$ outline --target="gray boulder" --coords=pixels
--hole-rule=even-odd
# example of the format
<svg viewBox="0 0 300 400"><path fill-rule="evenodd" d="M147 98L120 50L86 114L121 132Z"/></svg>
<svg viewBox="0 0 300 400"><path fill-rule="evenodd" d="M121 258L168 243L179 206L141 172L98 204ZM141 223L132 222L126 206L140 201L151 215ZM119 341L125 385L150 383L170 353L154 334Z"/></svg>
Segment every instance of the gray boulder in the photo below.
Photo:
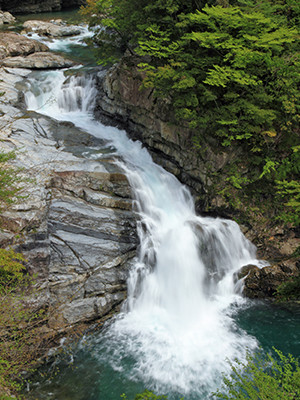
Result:
<svg viewBox="0 0 300 400"><path fill-rule="evenodd" d="M63 57L59 55L48 52L38 52L25 56L10 57L3 60L3 65L6 67L12 67L32 69L38 69L65 68L73 66L74 62Z"/></svg>
<svg viewBox="0 0 300 400"><path fill-rule="evenodd" d="M67 25L60 20L56 20L52 22L43 21L37 20L27 20L23 25L24 30L27 32L34 32L42 36L61 37L77 35L81 33L81 29L77 26L71 25Z"/></svg>
<svg viewBox="0 0 300 400"><path fill-rule="evenodd" d="M4 24L13 24L15 21L15 17L8 12L6 12L0 11L0 26Z"/></svg>
<svg viewBox="0 0 300 400"><path fill-rule="evenodd" d="M31 54L35 52L42 52L50 50L46 45L35 40L27 38L19 34L11 32L7 33L5 32L0 34L0 61L7 57L25 56Z"/></svg>

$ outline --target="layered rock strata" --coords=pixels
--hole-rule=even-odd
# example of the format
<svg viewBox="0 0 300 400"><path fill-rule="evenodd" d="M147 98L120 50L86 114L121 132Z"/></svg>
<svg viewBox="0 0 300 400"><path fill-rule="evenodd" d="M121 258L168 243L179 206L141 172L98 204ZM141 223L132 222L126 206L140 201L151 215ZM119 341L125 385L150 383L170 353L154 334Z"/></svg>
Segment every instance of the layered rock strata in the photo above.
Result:
<svg viewBox="0 0 300 400"><path fill-rule="evenodd" d="M1 151L16 151L17 157L12 166L21 167L24 180L22 194L24 198L2 213L2 230L0 234L0 243L1 247L11 245L26 256L28 270L36 275L41 291L40 299L50 306L49 328L61 330L80 322L92 321L107 314L124 300L126 293L126 280L128 269L134 257L137 244L135 224L135 216L132 209L130 188L125 175L111 160L106 148L106 143L77 129L72 123L59 122L32 112L21 111L19 107L20 96L17 86L22 89L21 81L31 72L30 70L2 68L0 74L0 90L6 93L0 99L1 122L0 131L0 143Z"/></svg>

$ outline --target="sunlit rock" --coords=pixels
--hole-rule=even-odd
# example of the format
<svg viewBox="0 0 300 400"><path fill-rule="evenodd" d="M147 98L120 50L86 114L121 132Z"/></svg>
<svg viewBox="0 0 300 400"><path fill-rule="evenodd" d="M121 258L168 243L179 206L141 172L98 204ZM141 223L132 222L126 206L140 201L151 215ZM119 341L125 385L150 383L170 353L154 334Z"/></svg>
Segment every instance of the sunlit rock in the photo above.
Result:
<svg viewBox="0 0 300 400"><path fill-rule="evenodd" d="M77 35L81 33L80 27L72 25L67 25L61 20L55 20L51 22L36 20L27 20L23 25L24 30L27 32L34 32L42 36L61 37Z"/></svg>
<svg viewBox="0 0 300 400"><path fill-rule="evenodd" d="M23 56L9 57L3 60L3 65L6 67L17 68L40 69L47 69L66 68L75 65L74 62L54 53L46 52L37 52L27 56Z"/></svg>

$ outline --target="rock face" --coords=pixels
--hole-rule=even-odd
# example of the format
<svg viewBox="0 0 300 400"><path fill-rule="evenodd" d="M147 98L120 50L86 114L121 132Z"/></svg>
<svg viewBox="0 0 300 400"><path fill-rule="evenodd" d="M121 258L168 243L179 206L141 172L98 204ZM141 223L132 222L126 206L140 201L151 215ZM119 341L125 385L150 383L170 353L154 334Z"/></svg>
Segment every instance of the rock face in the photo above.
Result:
<svg viewBox="0 0 300 400"><path fill-rule="evenodd" d="M6 12L0 11L0 26L6 24L11 24L15 22L15 17L14 17L8 12Z"/></svg>
<svg viewBox="0 0 300 400"><path fill-rule="evenodd" d="M18 0L0 0L0 8L5 11L8 11L14 14L24 14L57 11L78 7L85 4L87 2L84 0L46 0L48 1L40 0L25 0L21 2Z"/></svg>
<svg viewBox="0 0 300 400"><path fill-rule="evenodd" d="M80 34L82 32L78 26L67 25L60 20L57 20L53 22L49 22L36 20L27 20L23 25L24 30L27 32L34 32L42 36L58 37L62 37L76 35Z"/></svg>
<svg viewBox="0 0 300 400"><path fill-rule="evenodd" d="M126 128L131 136L142 141L148 148L157 162L179 178L179 180L186 184L198 195L202 194L204 199L211 183L210 174L219 172L232 156L230 152L216 151L216 143L207 143L206 148L196 153L193 141L193 133L187 126L181 125L176 121L170 111L170 104L159 99L154 98L152 89L141 89L142 76L140 72L124 58L123 62L109 71L104 78L99 79L99 94L96 113L98 118L105 122L116 124L117 123Z"/></svg>
<svg viewBox="0 0 300 400"><path fill-rule="evenodd" d="M50 52L37 52L27 56L9 57L3 60L3 66L8 67L24 68L33 69L46 69L67 68L76 64L72 61L67 59L59 55L54 54Z"/></svg>
<svg viewBox="0 0 300 400"><path fill-rule="evenodd" d="M44 44L36 40L31 39L15 33L2 33L0 37L0 61L3 66L21 68L41 69L58 68L64 68L73 66L74 62L63 57L49 52L49 48Z"/></svg>
<svg viewBox="0 0 300 400"><path fill-rule="evenodd" d="M295 263L290 261L286 261L272 266L268 266L261 269L255 266L251 265L243 267L238 274L240 278L244 278L244 287L243 291L245 295L250 298L272 298L278 286L289 279L291 279L296 276L300 273L300 263Z"/></svg>
<svg viewBox="0 0 300 400"><path fill-rule="evenodd" d="M135 224L135 215L132 211L131 191L125 175L110 159L105 148L104 142L79 130L70 123L62 123L32 112L22 112L17 106L19 102L19 94L15 85L20 85L21 79L31 72L29 70L2 68L0 74L0 90L6 93L1 97L0 109L2 114L0 130L0 140L1 151L18 150L17 157L14 161L15 167L23 167L24 179L31 178L30 184L25 186L22 194L29 195L1 214L3 230L0 234L0 246L13 245L16 250L22 252L28 261L27 266L30 272L38 275L43 300L50 305L49 328L60 330L77 323L95 320L107 314L124 300L126 293L126 281L128 269L134 259L137 243ZM14 237L17 232L19 236L17 242Z"/></svg>
<svg viewBox="0 0 300 400"><path fill-rule="evenodd" d="M46 45L36 40L30 39L16 33L8 33L4 32L6 33L1 33L0 38L0 61L7 57L25 56L31 54L35 52L42 52L50 50Z"/></svg>

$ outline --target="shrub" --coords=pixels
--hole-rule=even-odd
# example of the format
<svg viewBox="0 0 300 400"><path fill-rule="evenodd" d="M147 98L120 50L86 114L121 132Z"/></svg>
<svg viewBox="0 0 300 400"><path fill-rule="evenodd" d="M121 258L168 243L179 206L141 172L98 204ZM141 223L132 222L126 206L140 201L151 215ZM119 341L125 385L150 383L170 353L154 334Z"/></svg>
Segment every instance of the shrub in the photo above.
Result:
<svg viewBox="0 0 300 400"><path fill-rule="evenodd" d="M300 398L300 370L299 361L290 354L286 357L278 350L274 349L277 356L278 360L269 354L264 358L258 355L252 356L248 354L246 364L238 362L231 364L232 371L229 377L224 377L222 389L213 394L217 399L230 400L279 400L288 399L295 400Z"/></svg>

